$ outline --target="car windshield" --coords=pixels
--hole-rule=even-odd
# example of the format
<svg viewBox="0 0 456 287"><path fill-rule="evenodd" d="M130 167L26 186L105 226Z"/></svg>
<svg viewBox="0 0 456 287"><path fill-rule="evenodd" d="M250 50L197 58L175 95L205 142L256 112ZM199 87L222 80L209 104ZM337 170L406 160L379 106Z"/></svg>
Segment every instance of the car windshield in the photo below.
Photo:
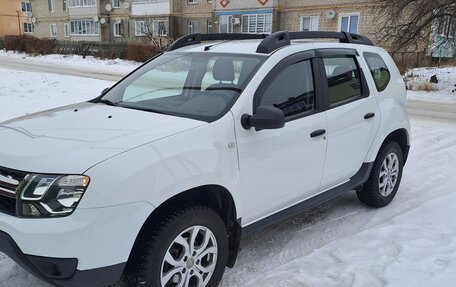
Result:
<svg viewBox="0 0 456 287"><path fill-rule="evenodd" d="M262 62L264 58L260 56L206 53L165 53L140 68L135 72L120 82L96 102L164 114L184 117L211 122L224 115L236 100Z"/></svg>

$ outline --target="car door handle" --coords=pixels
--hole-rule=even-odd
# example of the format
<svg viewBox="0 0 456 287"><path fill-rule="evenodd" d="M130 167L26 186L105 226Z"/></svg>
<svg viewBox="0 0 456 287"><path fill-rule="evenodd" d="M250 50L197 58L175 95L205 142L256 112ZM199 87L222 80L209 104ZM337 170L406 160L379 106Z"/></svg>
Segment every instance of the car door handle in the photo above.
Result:
<svg viewBox="0 0 456 287"><path fill-rule="evenodd" d="M326 130L324 129L321 129L317 130L311 133L310 137L311 135L311 139L312 138L318 137L323 135L326 134Z"/></svg>
<svg viewBox="0 0 456 287"><path fill-rule="evenodd" d="M375 113L369 113L365 115L364 118L365 119L367 120L368 119L375 117Z"/></svg>

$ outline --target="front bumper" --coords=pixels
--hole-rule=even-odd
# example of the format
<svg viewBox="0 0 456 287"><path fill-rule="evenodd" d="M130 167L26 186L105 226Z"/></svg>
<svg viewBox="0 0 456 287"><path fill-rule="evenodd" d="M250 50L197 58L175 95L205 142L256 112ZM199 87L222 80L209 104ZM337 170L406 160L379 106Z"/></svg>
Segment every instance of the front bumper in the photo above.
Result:
<svg viewBox="0 0 456 287"><path fill-rule="evenodd" d="M78 259L72 258L65 259L61 258L52 258L33 256L24 254L10 236L0 230L0 251L7 255L27 271L46 282L56 286L103 286L116 283L120 278L125 267L126 263L119 264L107 267L97 269L81 271L77 270Z"/></svg>
<svg viewBox="0 0 456 287"><path fill-rule="evenodd" d="M91 209L77 209L71 216L62 218L36 219L22 219L0 213L0 251L6 254L33 275L51 284L58 286L103 286L115 283L120 279L137 236L143 224L153 210L153 206L148 203L134 203L114 207Z"/></svg>

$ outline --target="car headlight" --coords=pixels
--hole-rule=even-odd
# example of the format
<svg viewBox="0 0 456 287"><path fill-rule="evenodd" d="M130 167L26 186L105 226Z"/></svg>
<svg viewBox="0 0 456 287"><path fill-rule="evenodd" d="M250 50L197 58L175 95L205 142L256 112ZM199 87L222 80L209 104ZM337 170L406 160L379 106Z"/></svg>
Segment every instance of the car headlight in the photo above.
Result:
<svg viewBox="0 0 456 287"><path fill-rule="evenodd" d="M76 175L69 175L65 176L59 175L50 175L32 174L27 176L19 188L17 206L18 217L61 217L69 215L74 211L88 186L90 179L88 176Z"/></svg>

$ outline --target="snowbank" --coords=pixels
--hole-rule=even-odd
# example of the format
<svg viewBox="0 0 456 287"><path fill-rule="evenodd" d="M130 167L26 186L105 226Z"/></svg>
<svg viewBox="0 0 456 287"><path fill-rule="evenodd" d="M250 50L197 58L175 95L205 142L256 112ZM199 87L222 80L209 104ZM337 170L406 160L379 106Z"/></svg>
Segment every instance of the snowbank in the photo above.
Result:
<svg viewBox="0 0 456 287"><path fill-rule="evenodd" d="M443 68L417 68L409 71L403 76L410 90L408 93L408 98L413 100L426 101L445 102L456 103L456 67L447 67ZM419 86L425 84L427 85L436 91L415 91ZM430 78L435 75L439 83L435 84L430 84Z"/></svg>
<svg viewBox="0 0 456 287"><path fill-rule="evenodd" d="M95 58L91 56L84 58L78 55L65 55L57 54L36 56L32 56L22 53L11 51L0 50L0 57L4 56L5 57L20 59L24 59L31 62L51 64L62 65L80 68L86 68L92 70L94 69L99 70L104 70L108 69L112 71L126 74L143 64L136 62L123 60L119 59L111 60L104 60Z"/></svg>

